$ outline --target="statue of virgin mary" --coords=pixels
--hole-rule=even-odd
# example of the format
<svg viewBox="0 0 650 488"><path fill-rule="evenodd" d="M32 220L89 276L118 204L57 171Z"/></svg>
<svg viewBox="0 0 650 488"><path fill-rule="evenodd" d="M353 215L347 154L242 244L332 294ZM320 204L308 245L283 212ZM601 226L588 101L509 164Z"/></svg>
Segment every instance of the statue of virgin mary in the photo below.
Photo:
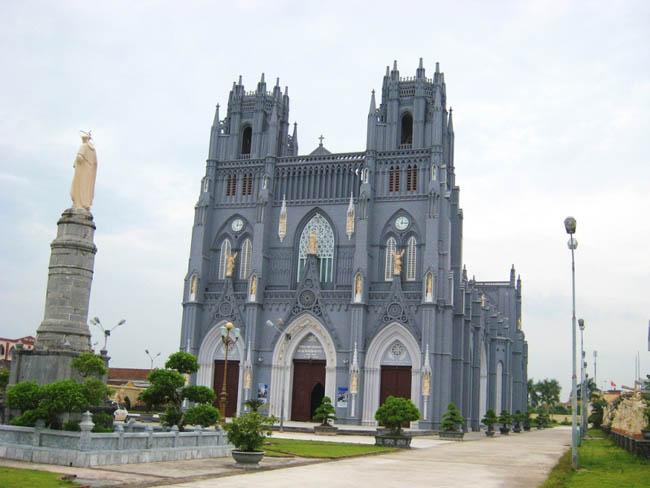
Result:
<svg viewBox="0 0 650 488"><path fill-rule="evenodd" d="M81 136L82 142L73 165L75 171L70 191L70 195L73 203L73 208L77 208L89 210L92 204L97 168L97 157L90 132L87 133L82 131Z"/></svg>

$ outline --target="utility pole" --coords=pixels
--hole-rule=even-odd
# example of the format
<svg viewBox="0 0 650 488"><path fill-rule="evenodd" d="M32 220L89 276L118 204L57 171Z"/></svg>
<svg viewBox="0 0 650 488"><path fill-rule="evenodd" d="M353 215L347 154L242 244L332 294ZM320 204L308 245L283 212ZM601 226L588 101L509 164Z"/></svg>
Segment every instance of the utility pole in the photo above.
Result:
<svg viewBox="0 0 650 488"><path fill-rule="evenodd" d="M597 373L596 375L597 369L597 351L595 350L593 351L594 361L594 384L597 385Z"/></svg>

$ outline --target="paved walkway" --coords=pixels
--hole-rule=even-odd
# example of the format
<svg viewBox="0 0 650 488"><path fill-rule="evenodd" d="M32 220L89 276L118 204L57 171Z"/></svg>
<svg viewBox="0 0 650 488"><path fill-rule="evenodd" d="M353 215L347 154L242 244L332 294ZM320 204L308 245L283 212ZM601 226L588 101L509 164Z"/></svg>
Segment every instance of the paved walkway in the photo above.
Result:
<svg viewBox="0 0 650 488"><path fill-rule="evenodd" d="M570 427L558 427L550 429L487 439L482 433L470 433L463 442L442 441L435 436L415 437L412 442L413 449L381 455L352 458L335 461L309 460L297 458L265 458L262 463L264 469L252 473L234 469L230 458L108 466L88 469L46 465L0 460L1 465L77 474L79 480L96 487L127 487L169 486L192 488L235 488L259 485L267 488L308 487L344 487L365 488L419 486L454 487L534 487L541 483L562 454L570 445ZM326 437L303 433L277 432L273 435L279 437L365 443L374 443L374 438L366 436L348 436Z"/></svg>

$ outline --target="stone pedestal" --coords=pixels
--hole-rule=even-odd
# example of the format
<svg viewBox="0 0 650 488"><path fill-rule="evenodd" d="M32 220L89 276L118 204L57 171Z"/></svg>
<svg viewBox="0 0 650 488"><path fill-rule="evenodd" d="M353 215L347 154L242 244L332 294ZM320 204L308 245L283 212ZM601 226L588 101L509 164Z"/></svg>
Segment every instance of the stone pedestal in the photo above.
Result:
<svg viewBox="0 0 650 488"><path fill-rule="evenodd" d="M58 222L57 236L51 244L51 250L45 306L44 318L37 331L35 347L33 351L15 349L10 377L10 385L22 381L36 381L39 385L77 376L70 368L70 361L82 353L91 351L90 332L87 322L89 301L94 267L94 259L97 249L93 241L95 227L92 214L84 209L71 208L64 211Z"/></svg>

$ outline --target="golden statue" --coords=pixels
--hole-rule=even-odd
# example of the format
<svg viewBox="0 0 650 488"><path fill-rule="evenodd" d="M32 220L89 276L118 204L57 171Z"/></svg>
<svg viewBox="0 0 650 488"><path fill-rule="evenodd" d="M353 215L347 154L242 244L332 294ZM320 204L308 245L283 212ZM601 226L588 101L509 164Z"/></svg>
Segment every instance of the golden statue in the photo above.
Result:
<svg viewBox="0 0 650 488"><path fill-rule="evenodd" d="M192 275L192 277L190 283L190 295L193 299L196 295L197 287L197 280L198 282L196 275Z"/></svg>
<svg viewBox="0 0 650 488"><path fill-rule="evenodd" d="M429 374L425 374L423 378L422 393L423 396L429 396L430 394L430 383L431 377Z"/></svg>
<svg viewBox="0 0 650 488"><path fill-rule="evenodd" d="M311 254L313 255L317 254L317 239L316 232L312 231L309 238L309 246L307 254Z"/></svg>
<svg viewBox="0 0 650 488"><path fill-rule="evenodd" d="M358 374L355 372L351 374L350 387L349 392L350 394L354 394L358 393Z"/></svg>
<svg viewBox="0 0 650 488"><path fill-rule="evenodd" d="M227 254L226 257L227 261L226 274L227 277L231 277L233 273L235 265L235 260L238 254L238 252L237 251L234 255L230 254Z"/></svg>
<svg viewBox="0 0 650 488"><path fill-rule="evenodd" d="M355 284L355 298L356 298L360 299L362 294L362 287L363 285L362 276L359 274L356 275Z"/></svg>
<svg viewBox="0 0 650 488"><path fill-rule="evenodd" d="M432 295L433 282L432 279L432 273L427 273L426 284L426 294L428 295Z"/></svg>
<svg viewBox="0 0 650 488"><path fill-rule="evenodd" d="M253 275L251 279L250 292L250 296L253 300L255 298L257 289L257 276L255 275Z"/></svg>
<svg viewBox="0 0 650 488"><path fill-rule="evenodd" d="M395 275L399 275L401 274L402 264L402 256L403 256L405 252L404 248L400 253L394 252L393 253L394 270L393 273Z"/></svg>
<svg viewBox="0 0 650 488"><path fill-rule="evenodd" d="M243 389L250 389L251 387L252 380L251 376L251 372L250 368L247 368L245 373Z"/></svg>

